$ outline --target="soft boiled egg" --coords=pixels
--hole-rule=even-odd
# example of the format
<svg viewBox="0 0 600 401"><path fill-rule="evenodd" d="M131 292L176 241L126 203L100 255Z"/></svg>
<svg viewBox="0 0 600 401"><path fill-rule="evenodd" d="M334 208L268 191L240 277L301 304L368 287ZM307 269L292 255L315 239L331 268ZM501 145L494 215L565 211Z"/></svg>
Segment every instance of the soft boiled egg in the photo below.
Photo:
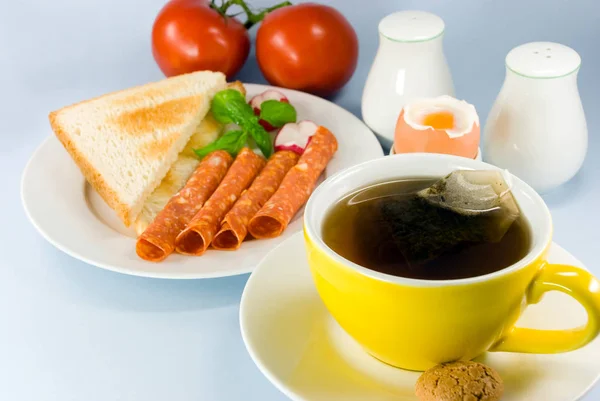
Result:
<svg viewBox="0 0 600 401"><path fill-rule="evenodd" d="M420 152L449 154L472 158L477 156L480 137L480 130L479 119L474 106L464 101L448 96L440 96L438 97L414 101L404 106L398 119L395 130L394 147L395 153L407 153Z"/></svg>

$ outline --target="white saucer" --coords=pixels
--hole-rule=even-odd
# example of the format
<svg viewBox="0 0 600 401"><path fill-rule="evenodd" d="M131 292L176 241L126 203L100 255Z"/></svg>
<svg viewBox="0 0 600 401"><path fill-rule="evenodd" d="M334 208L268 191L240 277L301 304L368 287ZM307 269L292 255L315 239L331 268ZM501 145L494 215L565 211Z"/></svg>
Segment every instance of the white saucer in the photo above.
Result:
<svg viewBox="0 0 600 401"><path fill-rule="evenodd" d="M420 373L401 370L382 363L371 357L339 327L326 310L316 291L307 265L302 234L298 233L275 249L259 264L250 278L242 296L240 318L243 339L251 356L261 371L276 387L293 400L330 401L417 401L413 387ZM497 370L504 379L506 392L501 401L574 401L583 396L600 377L600 337L587 346L574 352L550 355L507 353L489 353L478 359ZM586 315L581 306L563 293L548 293L541 303L529 307L518 324L529 327L557 329L575 327L586 322ZM583 266L580 262L554 243L549 254L549 261Z"/></svg>
<svg viewBox="0 0 600 401"><path fill-rule="evenodd" d="M77 167L57 139L52 135L39 147L30 160L23 174L21 192L25 210L32 223L49 242L69 255L95 266L127 274L149 277L185 279L221 277L251 272L256 265L268 252L285 239L302 229L302 212L298 213L282 235L278 238L245 242L239 250L233 252L210 250L200 258L174 254L161 263L146 262L137 256L135 250L136 232L125 227L114 213L87 183ZM383 151L374 135L363 122L346 110L324 99L302 92L279 88L296 108L299 120L308 119L327 127L335 134L338 141L338 150L324 172L323 179L353 165L383 156ZM248 99L272 87L245 83Z"/></svg>

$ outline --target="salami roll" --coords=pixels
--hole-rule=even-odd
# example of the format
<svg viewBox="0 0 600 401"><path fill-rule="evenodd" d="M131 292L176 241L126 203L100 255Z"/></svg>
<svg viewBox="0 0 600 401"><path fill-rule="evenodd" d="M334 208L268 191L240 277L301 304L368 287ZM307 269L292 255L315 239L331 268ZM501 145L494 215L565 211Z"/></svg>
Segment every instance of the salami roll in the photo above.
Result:
<svg viewBox="0 0 600 401"><path fill-rule="evenodd" d="M248 148L244 148L237 156L223 180L209 199L189 223L187 227L176 237L176 249L179 253L191 255L202 255L206 250L219 229L221 221L243 192L252 182L265 163L264 158L256 154Z"/></svg>
<svg viewBox="0 0 600 401"><path fill-rule="evenodd" d="M270 238L278 236L283 232L296 213L308 199L313 190L318 178L337 149L337 141L334 135L324 127L319 127L317 132L312 138L308 146L295 166L287 173L277 191L249 222L248 229L250 234L256 238Z"/></svg>
<svg viewBox="0 0 600 401"><path fill-rule="evenodd" d="M177 236L182 232L190 221L198 212L206 201L217 188L225 176L227 171L233 160L227 152L219 150L211 153L205 157L195 170L183 188L173 196L137 240L136 249L137 254L143 259L150 261L158 262L163 260L174 251Z"/></svg>
<svg viewBox="0 0 600 401"><path fill-rule="evenodd" d="M281 183L287 172L297 163L299 156L297 153L287 150L282 150L273 154L247 191L246 190L224 218L220 230L214 238L211 245L216 249L225 250L235 250L240 247L247 234L247 227L250 220L275 192Z"/></svg>

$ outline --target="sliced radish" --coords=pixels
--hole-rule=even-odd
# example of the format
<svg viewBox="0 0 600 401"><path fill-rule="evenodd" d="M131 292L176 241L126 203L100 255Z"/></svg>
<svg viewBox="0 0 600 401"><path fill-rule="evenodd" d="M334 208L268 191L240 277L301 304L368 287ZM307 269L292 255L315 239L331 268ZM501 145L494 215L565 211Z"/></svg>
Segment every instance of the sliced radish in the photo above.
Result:
<svg viewBox="0 0 600 401"><path fill-rule="evenodd" d="M297 123L289 123L284 125L278 133L275 139L275 151L284 150L290 150L300 155L304 152L312 137L318 131L318 125L311 121L307 120L304 120Z"/></svg>
<svg viewBox="0 0 600 401"><path fill-rule="evenodd" d="M276 90L268 90L256 96L251 99L249 103L252 107L255 115L260 116L261 106L264 101L271 100L277 100L283 102L289 103L288 98L282 93ZM268 131L273 131L275 128L268 122L262 119L258 122Z"/></svg>

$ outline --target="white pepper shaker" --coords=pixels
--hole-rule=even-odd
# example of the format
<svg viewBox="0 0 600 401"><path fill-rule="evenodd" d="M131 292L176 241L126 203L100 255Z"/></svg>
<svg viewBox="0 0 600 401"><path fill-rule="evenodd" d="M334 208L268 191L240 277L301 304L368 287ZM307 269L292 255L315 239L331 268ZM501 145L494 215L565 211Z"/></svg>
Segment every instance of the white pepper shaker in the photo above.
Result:
<svg viewBox="0 0 600 401"><path fill-rule="evenodd" d="M364 88L362 99L362 115L365 122L377 135L382 144L389 147L392 143L397 119L403 106L412 100L443 95L454 96L454 86L444 53L442 44L445 26L441 18L431 13L419 11L404 11L391 14L383 18L379 24L379 47Z"/></svg>
<svg viewBox="0 0 600 401"><path fill-rule="evenodd" d="M588 135L585 117L577 85L577 76L581 63L581 59L577 52L566 46L557 43L545 42L533 42L516 47L509 52L506 58L506 77L501 90L491 110L484 128L483 145L484 160L508 170L525 181L540 193L547 192L566 182L574 176L581 167L587 151Z"/></svg>

